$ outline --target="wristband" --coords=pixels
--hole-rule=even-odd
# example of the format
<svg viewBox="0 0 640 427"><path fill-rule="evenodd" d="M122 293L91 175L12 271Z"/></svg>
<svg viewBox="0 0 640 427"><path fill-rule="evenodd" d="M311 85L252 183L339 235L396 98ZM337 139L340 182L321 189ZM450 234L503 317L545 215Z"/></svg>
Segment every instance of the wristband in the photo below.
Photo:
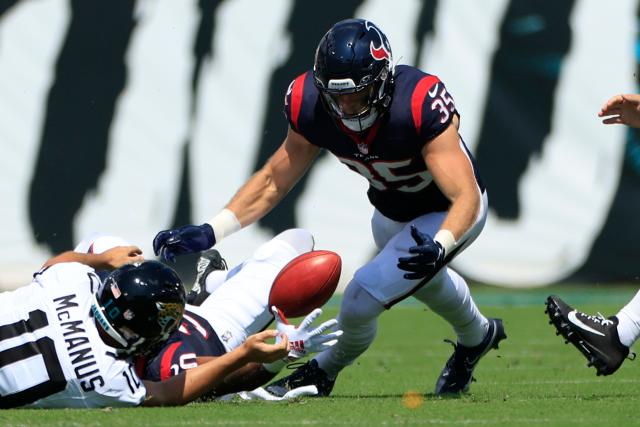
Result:
<svg viewBox="0 0 640 427"><path fill-rule="evenodd" d="M212 228L214 232L214 236L217 244L225 237L241 229L241 225L236 216L231 210L225 208L219 213L207 222Z"/></svg>
<svg viewBox="0 0 640 427"><path fill-rule="evenodd" d="M455 237L452 232L446 229L440 229L435 235L433 240L441 244L444 251L445 257L455 247L456 243Z"/></svg>

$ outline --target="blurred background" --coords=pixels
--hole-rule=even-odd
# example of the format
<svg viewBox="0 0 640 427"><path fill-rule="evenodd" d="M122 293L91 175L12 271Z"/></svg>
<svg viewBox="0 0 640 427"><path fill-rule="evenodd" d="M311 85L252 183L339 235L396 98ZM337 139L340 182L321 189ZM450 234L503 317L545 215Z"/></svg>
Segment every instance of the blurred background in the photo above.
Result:
<svg viewBox="0 0 640 427"><path fill-rule="evenodd" d="M0 0L0 290L28 283L30 276L51 254L70 249L87 234L98 232L119 235L138 245L151 257L151 241L158 230L188 223L202 223L219 211L245 180L268 158L285 136L287 124L283 115L283 96L291 80L312 67L315 48L322 35L334 22L351 17L367 18L380 26L391 42L395 62L414 65L444 80L461 114L461 134L475 154L489 193L491 212L483 234L453 265L472 281L514 287L542 286L560 282L602 283L638 282L637 243L640 239L640 138L626 127L602 125L596 113L609 96L638 91L638 1L450 0L326 0L319 2L284 0ZM369 227L372 210L365 195L368 182L325 154L282 204L261 222L221 242L218 247L231 265L239 263L272 234L294 226L308 228L316 235L316 248L334 250L343 256L345 281L375 253ZM191 281L196 257L184 257L177 266Z"/></svg>

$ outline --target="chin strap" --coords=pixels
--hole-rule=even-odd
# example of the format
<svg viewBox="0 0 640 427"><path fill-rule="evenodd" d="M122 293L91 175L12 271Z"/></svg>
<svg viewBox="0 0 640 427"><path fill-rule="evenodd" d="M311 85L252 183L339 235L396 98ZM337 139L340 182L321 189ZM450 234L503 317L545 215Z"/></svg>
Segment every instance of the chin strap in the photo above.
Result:
<svg viewBox="0 0 640 427"><path fill-rule="evenodd" d="M356 132L361 132L366 130L373 126L379 115L378 110L374 107L372 107L368 115L364 117L352 118L346 118L340 119L342 124L350 130Z"/></svg>

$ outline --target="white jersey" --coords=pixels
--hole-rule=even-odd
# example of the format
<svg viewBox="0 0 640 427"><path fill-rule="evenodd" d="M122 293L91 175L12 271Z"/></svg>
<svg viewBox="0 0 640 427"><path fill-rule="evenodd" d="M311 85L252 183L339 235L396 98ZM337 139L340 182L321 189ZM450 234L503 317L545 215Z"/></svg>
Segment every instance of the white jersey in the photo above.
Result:
<svg viewBox="0 0 640 427"><path fill-rule="evenodd" d="M147 393L130 360L117 359L115 350L102 341L90 312L92 297L100 282L93 269L80 263L60 263L35 274L33 283L10 292L0 293L0 408L23 406L50 408L55 407L111 407L140 405Z"/></svg>

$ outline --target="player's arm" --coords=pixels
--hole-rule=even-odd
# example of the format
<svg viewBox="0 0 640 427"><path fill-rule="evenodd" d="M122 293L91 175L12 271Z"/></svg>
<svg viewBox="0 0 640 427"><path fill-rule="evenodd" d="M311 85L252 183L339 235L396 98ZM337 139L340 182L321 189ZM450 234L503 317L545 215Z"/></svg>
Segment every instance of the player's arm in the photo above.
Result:
<svg viewBox="0 0 640 427"><path fill-rule="evenodd" d="M252 224L268 213L272 208L276 206L306 172L317 155L320 149L290 127L286 137L282 144L260 170L253 175L239 190L226 207L234 214L242 227Z"/></svg>
<svg viewBox="0 0 640 427"><path fill-rule="evenodd" d="M442 192L451 202L450 208L440 228L441 232L449 231L456 242L474 223L480 207L481 195L474 173L472 163L462 145L457 129L457 115L451 124L433 140L426 144L422 151L425 162L434 180Z"/></svg>
<svg viewBox="0 0 640 427"><path fill-rule="evenodd" d="M136 246L118 246L99 254L91 253L83 253L71 251L67 251L49 259L41 268L45 268L59 263L70 262L76 262L84 264L98 270L112 270L121 267L126 264L145 261L142 255L142 250Z"/></svg>
<svg viewBox="0 0 640 427"><path fill-rule="evenodd" d="M202 225L186 225L173 230L165 230L158 233L153 242L154 252L163 258L173 261L177 255L202 251L211 247L228 235L258 220L268 213L289 191L306 172L317 155L320 149L294 130L289 129L287 136L282 144L260 170L255 173L238 191L222 211Z"/></svg>
<svg viewBox="0 0 640 427"><path fill-rule="evenodd" d="M281 359L286 356L289 350L289 342L286 336L282 337L282 341L275 344L269 344L264 341L276 337L277 332L273 330L267 330L251 336L239 347L230 352L209 361L195 368L187 370L164 381L158 382L144 381L147 393L143 406L173 406L186 404L219 387L228 375L245 365L252 362L271 362Z"/></svg>
<svg viewBox="0 0 640 427"><path fill-rule="evenodd" d="M404 277L411 280L421 280L432 276L446 263L447 257L462 236L475 222L481 204L481 194L475 178L472 163L462 145L457 129L457 115L445 130L432 140L426 144L422 151L425 162L434 180L442 192L451 201L451 206L438 232L433 237L423 233L414 226L411 227L411 234L417 245L409 249L409 256L399 257L397 267L407 272Z"/></svg>

